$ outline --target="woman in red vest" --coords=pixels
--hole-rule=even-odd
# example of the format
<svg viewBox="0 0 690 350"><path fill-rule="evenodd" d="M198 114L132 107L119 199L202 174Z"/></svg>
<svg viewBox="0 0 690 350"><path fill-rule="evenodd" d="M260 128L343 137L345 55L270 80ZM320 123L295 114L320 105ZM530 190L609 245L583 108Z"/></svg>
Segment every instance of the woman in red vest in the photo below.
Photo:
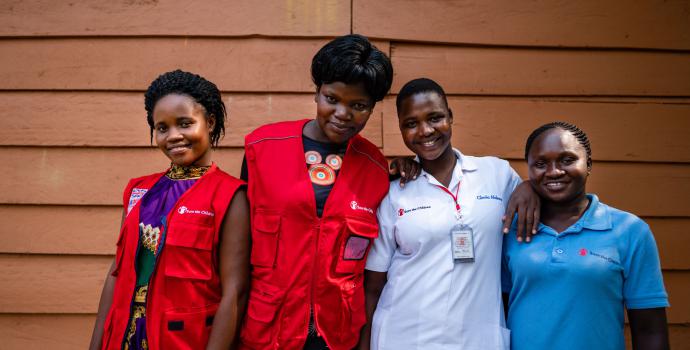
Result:
<svg viewBox="0 0 690 350"><path fill-rule="evenodd" d="M214 84L195 74L178 70L161 75L153 82L145 94L145 105L152 138L171 162L171 167L164 172L132 179L125 189L123 221L115 259L106 278L90 349L228 349L235 341L247 297L249 265L249 210L243 182L220 170L211 160L212 150L224 133L225 108L218 89Z"/></svg>
<svg viewBox="0 0 690 350"><path fill-rule="evenodd" d="M361 35L347 35L328 42L313 58L311 70L316 89L316 118L261 126L246 137L243 179L247 180L252 219L251 284L247 313L241 332L241 349L321 349L350 350L357 344L360 329L366 321L362 283L364 263L371 243L378 233L376 209L388 190L387 161L376 146L359 135L376 105L389 91L393 76L392 65L387 56Z"/></svg>

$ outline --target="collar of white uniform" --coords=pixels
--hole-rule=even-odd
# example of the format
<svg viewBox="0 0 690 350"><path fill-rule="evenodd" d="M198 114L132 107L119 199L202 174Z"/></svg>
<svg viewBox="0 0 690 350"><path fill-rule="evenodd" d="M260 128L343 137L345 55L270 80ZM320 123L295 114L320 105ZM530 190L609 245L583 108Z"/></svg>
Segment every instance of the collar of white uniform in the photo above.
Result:
<svg viewBox="0 0 690 350"><path fill-rule="evenodd" d="M458 182L462 179L463 172L467 171L468 172L477 170L477 165L471 157L464 156L458 149L453 148L453 152L455 153L457 160L455 167L454 167L450 185L448 188L452 189L456 187ZM434 176L428 173L423 169L421 169L420 176L424 176L430 184L439 186L443 186ZM419 157L418 156L414 157L416 162L420 162Z"/></svg>

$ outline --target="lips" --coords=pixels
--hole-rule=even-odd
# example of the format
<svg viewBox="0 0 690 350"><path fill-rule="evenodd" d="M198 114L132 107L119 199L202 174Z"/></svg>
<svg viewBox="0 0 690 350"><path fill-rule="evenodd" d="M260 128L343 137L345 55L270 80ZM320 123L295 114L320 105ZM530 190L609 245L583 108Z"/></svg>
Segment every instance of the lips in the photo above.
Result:
<svg viewBox="0 0 690 350"><path fill-rule="evenodd" d="M168 153L172 155L179 154L181 154L185 152L190 149L191 149L191 145L176 145L168 147L167 146Z"/></svg>
<svg viewBox="0 0 690 350"><path fill-rule="evenodd" d="M563 181L553 181L545 183L544 182L544 186L547 190L552 191L559 191L564 189L567 187L568 183Z"/></svg>
<svg viewBox="0 0 690 350"><path fill-rule="evenodd" d="M440 137L436 137L436 138L429 140L421 142L415 142L423 148L432 149L430 148L435 148L438 143L438 142L440 139Z"/></svg>
<svg viewBox="0 0 690 350"><path fill-rule="evenodd" d="M350 128L345 124L333 123L335 122L330 122L329 124L333 130L334 129L336 132L340 133L344 133L347 132Z"/></svg>

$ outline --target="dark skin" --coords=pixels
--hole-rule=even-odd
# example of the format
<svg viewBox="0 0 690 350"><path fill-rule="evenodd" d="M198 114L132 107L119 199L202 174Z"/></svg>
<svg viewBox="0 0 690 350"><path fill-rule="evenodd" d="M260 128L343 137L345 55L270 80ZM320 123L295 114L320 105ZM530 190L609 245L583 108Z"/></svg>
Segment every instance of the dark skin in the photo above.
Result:
<svg viewBox="0 0 690 350"><path fill-rule="evenodd" d="M214 318L207 349L227 349L236 346L239 339L239 329L247 304L249 287L250 251L249 206L245 190L237 190L225 214L219 233L219 272L222 294L218 310ZM182 166L211 166L210 134L215 122L215 117L206 113L204 108L189 96L176 94L171 94L162 98L157 102L153 112L155 140L159 148L173 163ZM114 261L106 278L101 297L95 326L90 344L90 350L100 349L103 341L104 323L111 306L116 279L112 274L115 268Z"/></svg>
<svg viewBox="0 0 690 350"><path fill-rule="evenodd" d="M403 140L408 148L418 155L421 163L416 163L409 159L405 160L400 158L393 162L392 168L401 169L401 175L408 175L408 180L416 178L421 168L447 187L451 182L453 170L456 164L457 159L450 143L451 138L453 117L451 112L441 97L433 92L425 92L413 95L403 100L398 115L400 128ZM361 338L358 349L363 350L370 350L371 326L375 310L384 287L387 281L387 273L365 270L365 278L364 282L366 303L367 324L363 327L360 334ZM523 184L523 190L530 197L537 197L527 182ZM514 191L511 202L516 200ZM527 203L534 202L528 199ZM530 209L534 212L539 210ZM514 215L513 211L510 216Z"/></svg>
<svg viewBox="0 0 690 350"><path fill-rule="evenodd" d="M530 182L542 199L541 214L543 223L553 228L559 233L564 231L578 220L586 210L589 204L585 189L587 178L591 170L591 161L585 149L570 132L559 128L555 128L546 131L535 139L528 153L528 162L530 178ZM669 349L668 332L665 308L651 308L647 309L627 309L632 337L633 350L660 350ZM504 305L507 317L509 309L508 295L504 293Z"/></svg>
<svg viewBox="0 0 690 350"><path fill-rule="evenodd" d="M249 280L250 266L249 206L245 190L240 190L234 195L223 221L220 235L219 264L222 293L220 304L215 316L208 344L206 350L236 348L239 340L239 331L242 319L246 309L250 284Z"/></svg>
<svg viewBox="0 0 690 350"><path fill-rule="evenodd" d="M89 347L90 350L98 350L102 348L102 345L105 321L109 310L112 304L113 293L116 282L116 277L112 275L112 274L116 267L116 262L114 258L106 276L99 303L98 311ZM121 227L124 222L125 214L123 210L121 221Z"/></svg>

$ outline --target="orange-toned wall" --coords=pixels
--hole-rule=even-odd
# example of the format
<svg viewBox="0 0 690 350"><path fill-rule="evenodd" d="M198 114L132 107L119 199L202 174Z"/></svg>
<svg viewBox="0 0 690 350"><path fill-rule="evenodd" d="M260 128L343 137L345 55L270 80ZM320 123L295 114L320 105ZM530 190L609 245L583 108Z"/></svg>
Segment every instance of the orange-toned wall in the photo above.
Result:
<svg viewBox="0 0 690 350"><path fill-rule="evenodd" d="M375 0L248 0L191 2L178 0L111 0L77 1L5 0L0 3L0 158L4 174L0 185L0 349L81 349L87 345L102 283L112 256L119 223L121 192L128 178L165 168L166 159L150 146L141 93L158 74L178 67L200 73L220 86L230 113L228 133L214 157L221 166L237 176L242 157L242 136L259 124L314 115L309 65L314 52L331 37L353 32L365 34L392 57L396 73L393 94L409 79L424 75L436 79L447 89L456 117L454 143L466 153L505 157L525 176L521 155L525 137L539 124L556 119L575 122L590 134L595 162L589 188L608 203L644 217L652 226L660 249L665 280L672 304L668 312L673 349L690 348L690 169L690 1L643 0L634 2L592 1ZM364 133L389 156L409 154L399 139L392 96L378 105Z"/></svg>

